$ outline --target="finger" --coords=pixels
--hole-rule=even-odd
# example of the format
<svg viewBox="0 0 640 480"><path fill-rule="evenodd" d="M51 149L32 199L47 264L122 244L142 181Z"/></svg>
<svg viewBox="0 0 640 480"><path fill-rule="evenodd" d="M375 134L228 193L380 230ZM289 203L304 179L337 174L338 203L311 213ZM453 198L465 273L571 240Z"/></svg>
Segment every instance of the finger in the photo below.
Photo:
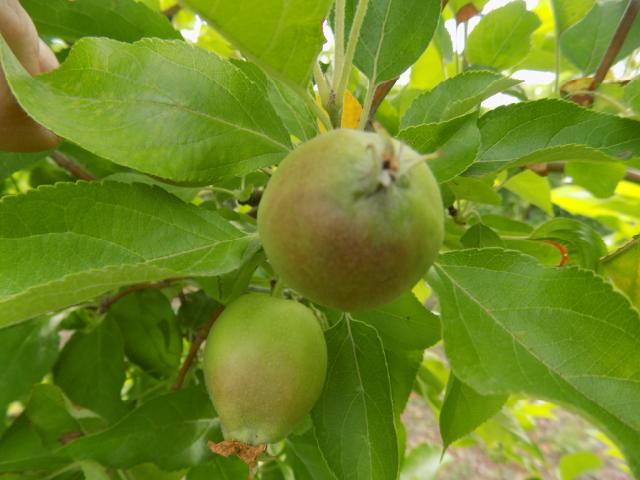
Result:
<svg viewBox="0 0 640 480"><path fill-rule="evenodd" d="M58 68L59 64L58 60L53 52L43 40L39 39L39 55L40 73L44 73Z"/></svg>
<svg viewBox="0 0 640 480"><path fill-rule="evenodd" d="M35 27L31 19L22 7L17 0L0 0L0 32L18 59L29 73L33 75L40 73L39 48L39 38Z"/></svg>

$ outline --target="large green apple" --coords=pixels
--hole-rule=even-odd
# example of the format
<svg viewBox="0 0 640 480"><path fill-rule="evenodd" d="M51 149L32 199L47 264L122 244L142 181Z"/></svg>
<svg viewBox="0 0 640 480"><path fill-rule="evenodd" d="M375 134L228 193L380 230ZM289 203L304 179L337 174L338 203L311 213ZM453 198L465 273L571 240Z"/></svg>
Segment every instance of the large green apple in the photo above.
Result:
<svg viewBox="0 0 640 480"><path fill-rule="evenodd" d="M206 385L221 421L225 438L255 445L277 442L287 436L310 411L321 393L326 375L327 353L323 333L312 311L298 302L276 298L264 294L252 293L241 297L228 305L211 330L206 343L204 365Z"/></svg>
<svg viewBox="0 0 640 480"><path fill-rule="evenodd" d="M426 272L435 260L443 240L444 216L440 192L436 181L420 155L408 147L383 134L341 129L323 134L297 148L281 163L267 186L258 211L259 233L269 260L275 270L289 286L317 303L347 311L370 309L390 301L412 287Z"/></svg>

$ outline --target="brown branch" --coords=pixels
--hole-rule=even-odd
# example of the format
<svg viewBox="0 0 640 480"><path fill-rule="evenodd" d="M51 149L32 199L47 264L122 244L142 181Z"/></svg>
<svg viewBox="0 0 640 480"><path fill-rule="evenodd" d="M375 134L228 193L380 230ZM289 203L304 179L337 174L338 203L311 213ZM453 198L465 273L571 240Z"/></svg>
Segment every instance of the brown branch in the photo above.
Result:
<svg viewBox="0 0 640 480"><path fill-rule="evenodd" d="M180 11L181 7L180 5L176 5L174 6L169 8L161 12L162 14L170 20Z"/></svg>
<svg viewBox="0 0 640 480"><path fill-rule="evenodd" d="M603 58L593 78L589 87L589 91L594 91L602 82L606 76L614 62L620 51L634 22L634 21L640 10L640 0L629 0L629 3L617 27L617 29Z"/></svg>
<svg viewBox="0 0 640 480"><path fill-rule="evenodd" d="M194 339L192 341L189 351L185 360L179 371L178 376L172 388L175 391L180 389L184 382L186 375L195 359L202 344L208 336L210 330L214 323L224 310L224 307L219 307L213 314L204 325L199 328Z"/></svg>
<svg viewBox="0 0 640 480"><path fill-rule="evenodd" d="M536 173L541 176L545 176L549 173L554 172L564 173L566 165L566 162L552 162L545 164L536 164L528 165L527 168L528 168ZM640 170L632 168L628 168L625 174L624 179L630 182L640 184Z"/></svg>
<svg viewBox="0 0 640 480"><path fill-rule="evenodd" d="M154 284L146 283L135 285L120 292L113 296L105 298L101 303L97 313L104 313L110 309L114 304L126 296L145 289L161 289L170 286L181 279L175 278L173 279L166 279Z"/></svg>
<svg viewBox="0 0 640 480"><path fill-rule="evenodd" d="M96 177L91 174L85 170L78 164L72 160L66 155L58 151L53 151L49 156L57 165L71 173L74 176L82 180L91 181L96 180Z"/></svg>

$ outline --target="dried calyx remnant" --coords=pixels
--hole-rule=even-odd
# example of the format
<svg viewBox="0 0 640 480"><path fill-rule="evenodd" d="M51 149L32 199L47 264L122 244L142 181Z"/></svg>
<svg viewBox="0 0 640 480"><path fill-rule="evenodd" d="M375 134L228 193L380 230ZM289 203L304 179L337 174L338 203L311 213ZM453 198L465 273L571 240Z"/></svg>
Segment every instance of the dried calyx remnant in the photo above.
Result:
<svg viewBox="0 0 640 480"><path fill-rule="evenodd" d="M209 449L216 454L226 457L236 456L248 465L252 470L255 468L260 457L266 451L266 445L253 445L233 440L224 440L224 441L217 443L210 441L208 443Z"/></svg>

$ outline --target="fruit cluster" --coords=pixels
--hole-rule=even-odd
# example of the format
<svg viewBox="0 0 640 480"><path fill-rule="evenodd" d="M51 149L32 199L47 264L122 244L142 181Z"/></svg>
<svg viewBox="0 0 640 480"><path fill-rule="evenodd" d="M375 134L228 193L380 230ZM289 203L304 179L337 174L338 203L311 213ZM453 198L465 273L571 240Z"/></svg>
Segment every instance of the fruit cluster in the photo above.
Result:
<svg viewBox="0 0 640 480"><path fill-rule="evenodd" d="M340 129L323 134L300 146L281 163L267 186L258 211L258 229L265 251L274 270L289 287L318 304L348 312L374 308L390 301L409 289L424 275L435 259L443 240L443 210L438 185L420 154L383 134ZM255 445L280 441L309 413L321 393L326 373L327 356L323 333L313 312L300 303L255 293L243 296L228 306L209 333L205 355L205 373L208 389L221 420L226 438Z"/></svg>

